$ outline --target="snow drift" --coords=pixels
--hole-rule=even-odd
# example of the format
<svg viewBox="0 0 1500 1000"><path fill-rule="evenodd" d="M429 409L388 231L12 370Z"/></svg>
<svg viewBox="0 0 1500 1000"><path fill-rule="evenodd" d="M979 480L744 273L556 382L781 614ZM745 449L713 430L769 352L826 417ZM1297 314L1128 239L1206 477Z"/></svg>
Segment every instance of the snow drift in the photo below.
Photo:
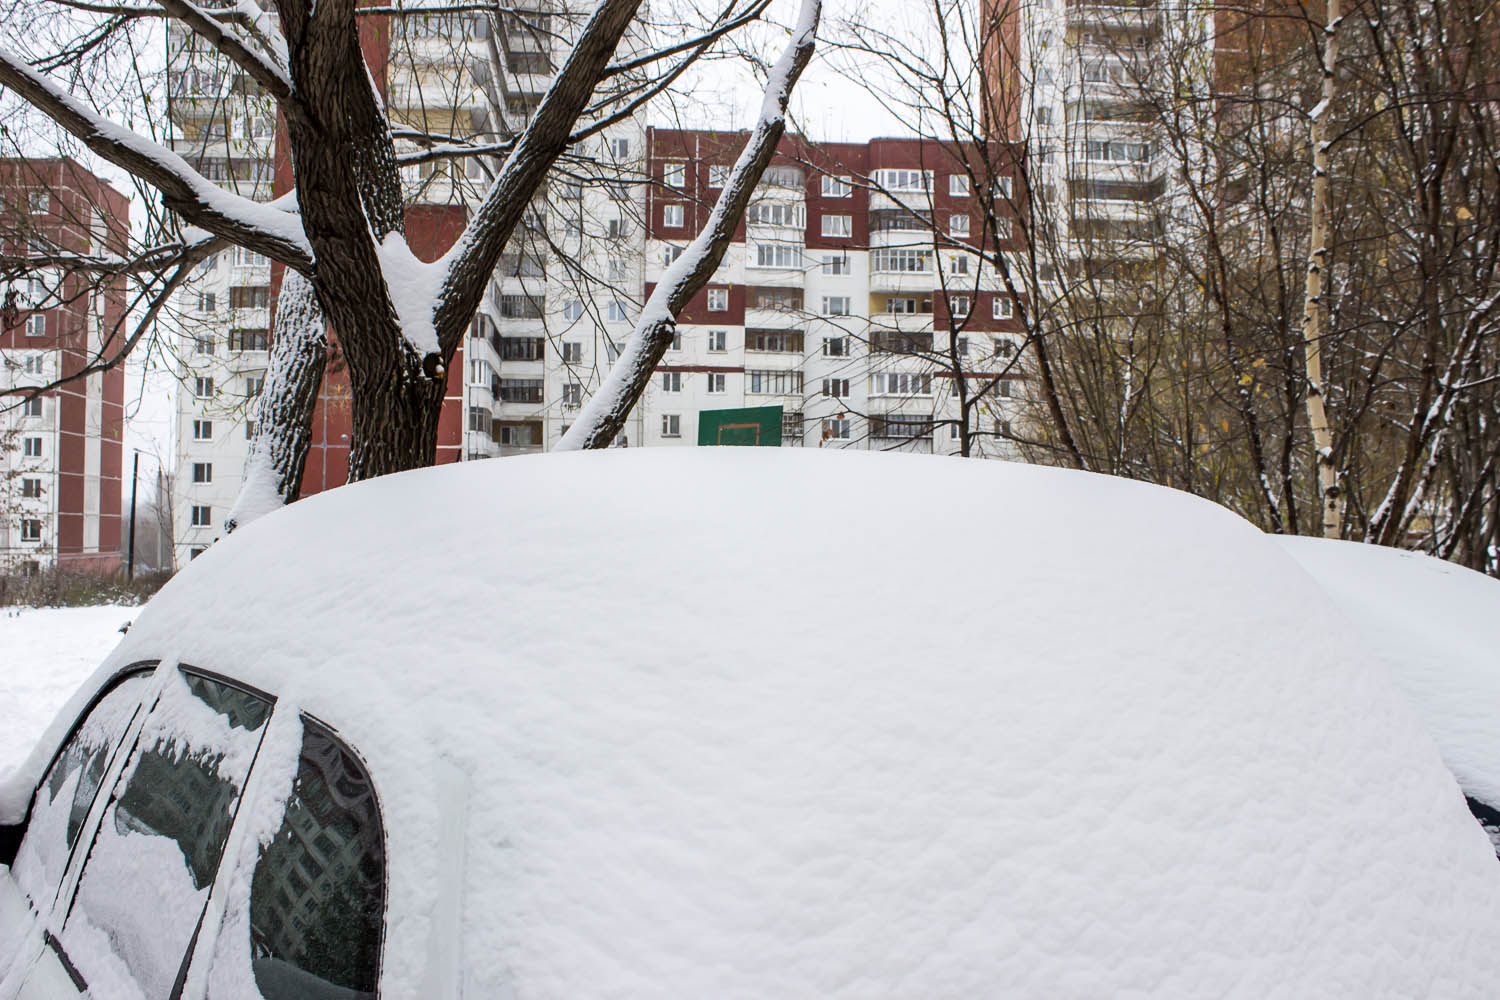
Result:
<svg viewBox="0 0 1500 1000"><path fill-rule="evenodd" d="M1492 997L1500 968L1500 865L1408 703L1294 562L1252 526L1204 500L1124 481L1042 468L905 456L737 449L557 454L400 474L317 496L247 526L188 567L149 605L93 683L131 662L159 657L235 675L332 725L366 757L387 822L390 918L382 993L419 996L441 962L461 962L468 995L540 998L1234 997L1269 998ZM62 734L68 712L0 798L0 819L14 814ZM444 789L468 789L457 810Z"/></svg>

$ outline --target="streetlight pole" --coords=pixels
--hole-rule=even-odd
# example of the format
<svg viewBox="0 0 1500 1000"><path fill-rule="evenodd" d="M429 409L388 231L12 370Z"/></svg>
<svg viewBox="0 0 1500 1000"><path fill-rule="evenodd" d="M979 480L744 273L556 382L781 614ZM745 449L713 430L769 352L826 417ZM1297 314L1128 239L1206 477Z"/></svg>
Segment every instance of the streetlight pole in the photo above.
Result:
<svg viewBox="0 0 1500 1000"><path fill-rule="evenodd" d="M132 482L126 575L128 581L133 581L134 575L137 495L139 456L139 451L135 449L133 459Z"/></svg>

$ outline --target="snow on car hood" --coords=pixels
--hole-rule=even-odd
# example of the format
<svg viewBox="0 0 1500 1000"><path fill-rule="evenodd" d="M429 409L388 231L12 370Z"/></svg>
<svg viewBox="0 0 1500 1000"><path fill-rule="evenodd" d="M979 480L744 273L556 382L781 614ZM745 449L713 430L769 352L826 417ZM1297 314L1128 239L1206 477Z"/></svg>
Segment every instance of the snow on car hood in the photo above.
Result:
<svg viewBox="0 0 1500 1000"><path fill-rule="evenodd" d="M1500 809L1500 581L1425 554L1372 545L1310 538L1279 537L1275 540L1307 570L1350 621L1413 704L1456 778L1468 794L1494 809Z"/></svg>
<svg viewBox="0 0 1500 1000"><path fill-rule="evenodd" d="M538 456L403 474L311 498L239 531L181 572L143 612L107 668L161 655L240 677L333 724L366 758L387 819L391 914L382 989L387 997L421 994L427 950L456 906L466 995L541 998L1247 997L1490 997L1500 972L1500 866L1413 711L1296 565L1253 527L1211 503L1159 488L1060 470L925 457L745 449L658 450ZM434 772L459 769L470 787L460 889L432 790Z"/></svg>

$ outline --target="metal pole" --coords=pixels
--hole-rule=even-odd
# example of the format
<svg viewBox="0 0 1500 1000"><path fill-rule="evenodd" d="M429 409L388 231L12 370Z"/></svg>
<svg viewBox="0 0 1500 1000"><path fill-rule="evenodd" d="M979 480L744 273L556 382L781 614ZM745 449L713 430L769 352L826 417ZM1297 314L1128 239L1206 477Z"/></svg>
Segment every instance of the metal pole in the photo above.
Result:
<svg viewBox="0 0 1500 1000"><path fill-rule="evenodd" d="M133 459L132 482L127 563L126 572L127 580L133 581L135 554L136 512L139 456L139 452L135 451Z"/></svg>

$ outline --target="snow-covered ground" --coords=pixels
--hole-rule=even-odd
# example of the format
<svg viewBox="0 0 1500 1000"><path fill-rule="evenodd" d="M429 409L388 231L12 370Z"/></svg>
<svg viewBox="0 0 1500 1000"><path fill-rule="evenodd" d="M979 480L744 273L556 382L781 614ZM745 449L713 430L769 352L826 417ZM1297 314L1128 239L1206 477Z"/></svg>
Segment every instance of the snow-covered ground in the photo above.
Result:
<svg viewBox="0 0 1500 1000"><path fill-rule="evenodd" d="M49 609L0 609L0 774L4 774L22 761L63 704L120 640L119 626L133 618L138 608L109 605L96 607Z"/></svg>

